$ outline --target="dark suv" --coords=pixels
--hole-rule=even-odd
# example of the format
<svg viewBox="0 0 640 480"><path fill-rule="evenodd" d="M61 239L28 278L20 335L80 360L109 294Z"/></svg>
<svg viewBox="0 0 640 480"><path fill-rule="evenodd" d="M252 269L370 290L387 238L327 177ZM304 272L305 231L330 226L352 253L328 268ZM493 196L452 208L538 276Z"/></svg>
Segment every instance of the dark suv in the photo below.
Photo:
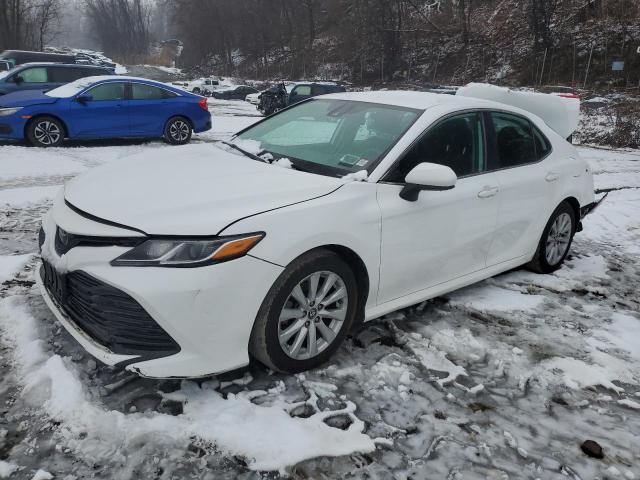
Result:
<svg viewBox="0 0 640 480"><path fill-rule="evenodd" d="M11 66L14 67L22 64L34 62L40 62L61 63L70 64L77 63L74 54L64 54L32 51L12 50L4 50L0 55L0 60L8 61Z"/></svg>
<svg viewBox="0 0 640 480"><path fill-rule="evenodd" d="M0 95L23 90L49 90L84 77L107 75L113 75L115 71L111 68L85 65L75 65L40 63L30 63L21 65L5 72L0 72Z"/></svg>

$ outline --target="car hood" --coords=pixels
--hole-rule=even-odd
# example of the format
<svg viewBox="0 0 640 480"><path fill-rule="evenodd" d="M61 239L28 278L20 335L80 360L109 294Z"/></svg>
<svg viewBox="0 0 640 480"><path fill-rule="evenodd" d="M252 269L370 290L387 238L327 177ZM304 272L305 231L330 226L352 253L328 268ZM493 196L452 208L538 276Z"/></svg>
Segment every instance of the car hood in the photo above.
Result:
<svg viewBox="0 0 640 480"><path fill-rule="evenodd" d="M65 200L77 209L92 216L155 235L216 235L232 223L243 218L328 194L340 187L346 180L302 172L260 162L229 152L210 144L192 144L187 146L158 149L156 154L145 154L111 162L93 169L69 182L65 189Z"/></svg>
<svg viewBox="0 0 640 480"><path fill-rule="evenodd" d="M15 107L23 107L40 104L49 104L54 103L60 99L48 96L44 94L44 91L38 90L23 90L10 93L0 96L0 107L8 108Z"/></svg>

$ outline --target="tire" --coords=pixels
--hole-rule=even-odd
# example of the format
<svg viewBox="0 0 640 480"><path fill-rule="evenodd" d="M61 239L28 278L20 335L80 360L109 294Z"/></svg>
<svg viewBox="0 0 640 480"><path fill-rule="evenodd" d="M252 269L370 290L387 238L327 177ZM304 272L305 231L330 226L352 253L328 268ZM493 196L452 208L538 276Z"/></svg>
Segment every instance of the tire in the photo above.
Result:
<svg viewBox="0 0 640 480"><path fill-rule="evenodd" d="M201 89L199 87L195 87L192 91L192 93L199 95L201 93Z"/></svg>
<svg viewBox="0 0 640 480"><path fill-rule="evenodd" d="M551 216L544 230L534 257L527 266L531 270L536 272L545 274L554 272L561 267L570 249L577 225L577 221L575 211L569 203L564 200L556 209Z"/></svg>
<svg viewBox="0 0 640 480"><path fill-rule="evenodd" d="M44 148L60 146L63 142L65 137L65 127L58 119L47 116L40 116L31 121L27 128L27 139L31 145Z"/></svg>
<svg viewBox="0 0 640 480"><path fill-rule="evenodd" d="M267 294L259 310L250 338L249 351L256 359L273 370L288 373L297 373L317 367L326 362L339 347L352 326L358 310L358 290L355 277L349 266L335 253L324 250L316 250L293 261L278 278ZM317 278L316 296L312 299L311 288L312 277ZM311 303L309 299L316 300L324 294L324 302L331 301L327 306L320 303ZM306 310L300 307L299 292L306 303ZM322 292L326 282L331 282L332 278L333 282L327 292ZM314 347L310 339L314 334L317 340ZM333 318L322 314L331 312ZM332 297L340 299L332 302ZM287 313L282 314L286 307ZM342 298L340 292L345 293Z"/></svg>
<svg viewBox="0 0 640 480"><path fill-rule="evenodd" d="M192 130L191 123L186 119L182 117L173 117L167 123L164 132L164 138L166 142L172 145L183 145L189 143L192 136Z"/></svg>

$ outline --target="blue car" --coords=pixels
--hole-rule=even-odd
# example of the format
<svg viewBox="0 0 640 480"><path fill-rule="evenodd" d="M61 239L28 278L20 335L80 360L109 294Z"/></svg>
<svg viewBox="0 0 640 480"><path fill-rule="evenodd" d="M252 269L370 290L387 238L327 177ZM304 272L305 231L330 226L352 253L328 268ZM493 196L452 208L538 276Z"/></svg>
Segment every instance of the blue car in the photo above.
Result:
<svg viewBox="0 0 640 480"><path fill-rule="evenodd" d="M26 140L33 145L41 147L59 146L65 138L76 140L138 137L136 138L163 138L166 142L176 145L188 143L193 132L202 132L211 129L211 118L206 99L162 83L134 77L107 76L84 78L46 92L31 90L12 93L0 97L0 140Z"/></svg>

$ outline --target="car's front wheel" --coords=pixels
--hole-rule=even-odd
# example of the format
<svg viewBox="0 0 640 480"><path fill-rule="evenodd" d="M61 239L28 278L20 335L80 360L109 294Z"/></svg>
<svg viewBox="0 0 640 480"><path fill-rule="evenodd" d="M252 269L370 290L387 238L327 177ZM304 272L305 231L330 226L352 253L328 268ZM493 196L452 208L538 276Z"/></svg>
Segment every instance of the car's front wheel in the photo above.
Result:
<svg viewBox="0 0 640 480"><path fill-rule="evenodd" d="M165 127L164 138L167 143L174 145L182 145L187 143L190 141L192 134L192 128L189 121L180 117L169 119Z"/></svg>
<svg viewBox="0 0 640 480"><path fill-rule="evenodd" d="M252 331L249 348L252 355L265 365L276 371L295 373L314 368L326 362L338 348L353 324L358 306L357 286L355 277L349 266L335 253L323 250L317 250L299 258L289 265L276 281L265 298L258 314Z"/></svg>
<svg viewBox="0 0 640 480"><path fill-rule="evenodd" d="M540 273L550 273L560 268L568 253L576 230L577 223L575 211L569 203L564 200L556 209L551 216L544 230L534 257L528 266L531 270Z"/></svg>
<svg viewBox="0 0 640 480"><path fill-rule="evenodd" d="M27 128L27 139L33 146L40 147L51 147L60 146L64 140L65 134L64 126L62 124L58 119L46 116L38 117L31 122Z"/></svg>

